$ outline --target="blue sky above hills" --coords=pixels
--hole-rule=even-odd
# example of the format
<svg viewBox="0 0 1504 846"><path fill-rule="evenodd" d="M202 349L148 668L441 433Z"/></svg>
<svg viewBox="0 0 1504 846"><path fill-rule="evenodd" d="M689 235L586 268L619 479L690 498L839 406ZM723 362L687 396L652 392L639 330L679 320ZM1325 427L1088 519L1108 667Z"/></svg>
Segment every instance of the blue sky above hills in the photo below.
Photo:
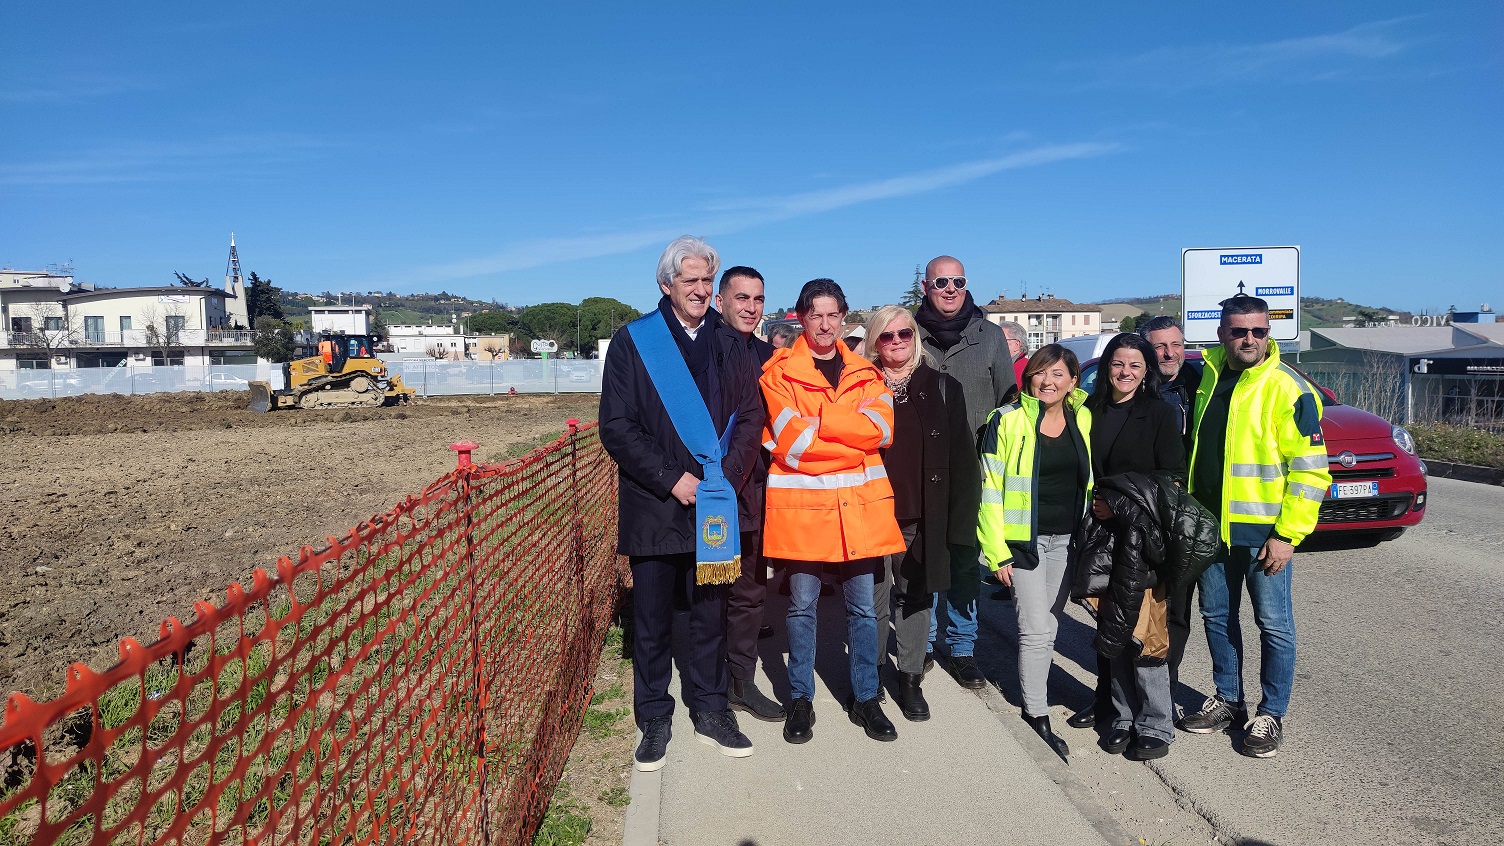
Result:
<svg viewBox="0 0 1504 846"><path fill-rule="evenodd" d="M534 4L523 10L480 5L422 14L409 4L190 7L24 4L5 14L11 57L0 80L0 264L31 269L71 258L79 278L107 285L168 284L175 270L219 280L233 229L244 265L292 290L448 291L516 304L608 294L643 307L656 301L652 272L661 245L683 232L706 235L727 261L762 269L774 303L790 303L803 280L830 275L862 306L896 300L917 264L940 252L962 258L980 298L1047 291L1080 301L1178 291L1181 247L1301 244L1303 293L1419 311L1504 303L1497 252L1504 243L1503 7L1498 4L1162 4L914 6L910 4L748 4Z"/></svg>

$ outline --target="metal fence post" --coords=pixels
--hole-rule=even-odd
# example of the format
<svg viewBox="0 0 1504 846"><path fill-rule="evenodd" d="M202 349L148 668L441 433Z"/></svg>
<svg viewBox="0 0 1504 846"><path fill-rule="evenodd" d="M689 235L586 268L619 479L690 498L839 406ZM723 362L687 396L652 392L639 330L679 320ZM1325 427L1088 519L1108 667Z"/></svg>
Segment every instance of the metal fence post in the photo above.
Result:
<svg viewBox="0 0 1504 846"><path fill-rule="evenodd" d="M579 419L570 417L567 421L569 437L570 451L569 465L570 469L570 493L572 520L571 525L574 565L578 588L580 614L583 621L585 605L585 562L583 530L580 511L580 502L581 494L578 481L578 439Z"/></svg>
<svg viewBox="0 0 1504 846"><path fill-rule="evenodd" d="M473 689L470 701L475 720L473 742L480 772L479 794L481 845L487 846L491 843L490 829L486 718L488 703L484 654L480 643L479 576L474 547L471 478L473 470L472 453L479 445L472 441L460 441L449 445L457 454L456 484L463 515L462 523L463 527L461 557L467 575L469 608L468 623L472 651Z"/></svg>

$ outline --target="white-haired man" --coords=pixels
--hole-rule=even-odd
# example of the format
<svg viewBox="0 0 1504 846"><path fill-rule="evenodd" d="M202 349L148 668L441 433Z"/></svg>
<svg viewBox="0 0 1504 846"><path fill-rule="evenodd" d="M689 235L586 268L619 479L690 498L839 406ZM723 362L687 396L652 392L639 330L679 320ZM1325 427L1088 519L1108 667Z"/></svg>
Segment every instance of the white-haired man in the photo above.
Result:
<svg viewBox="0 0 1504 846"><path fill-rule="evenodd" d="M724 648L727 587L741 573L738 493L755 469L764 415L755 368L745 348L719 330L720 317L710 306L719 257L702 239L685 236L670 243L659 260L656 279L663 296L657 309L616 331L605 365L599 416L602 443L619 468L618 553L629 557L634 583L634 716L643 735L634 757L637 770L652 771L663 767L671 731L671 628L676 593L690 601L690 651L682 666L686 698L696 736L732 757L747 757L753 750L728 707Z"/></svg>

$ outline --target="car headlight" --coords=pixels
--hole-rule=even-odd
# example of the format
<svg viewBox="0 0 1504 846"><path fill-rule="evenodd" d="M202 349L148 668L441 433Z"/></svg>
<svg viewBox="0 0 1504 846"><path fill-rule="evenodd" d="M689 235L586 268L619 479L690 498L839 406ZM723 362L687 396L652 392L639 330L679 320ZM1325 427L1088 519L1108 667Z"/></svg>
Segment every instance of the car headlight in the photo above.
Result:
<svg viewBox="0 0 1504 846"><path fill-rule="evenodd" d="M1412 455L1416 455L1416 447L1412 436L1403 428L1399 426L1392 427L1391 436L1395 443L1406 452Z"/></svg>

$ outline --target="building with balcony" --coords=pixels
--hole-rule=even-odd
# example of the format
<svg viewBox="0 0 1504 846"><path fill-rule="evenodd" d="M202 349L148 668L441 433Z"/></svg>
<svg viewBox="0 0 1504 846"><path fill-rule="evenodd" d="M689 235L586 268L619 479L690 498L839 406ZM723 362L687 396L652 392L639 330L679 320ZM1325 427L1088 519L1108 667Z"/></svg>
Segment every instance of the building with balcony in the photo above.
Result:
<svg viewBox="0 0 1504 846"><path fill-rule="evenodd" d="M1087 335L1096 335L1102 332L1102 305L1078 304L1051 294L1042 294L1033 299L996 299L983 307L988 320L996 324L1006 321L1012 321L1024 326L1028 334L1028 346L1031 352L1045 345L1069 338Z"/></svg>
<svg viewBox="0 0 1504 846"><path fill-rule="evenodd" d="M71 369L97 367L143 367L169 365L256 364L243 295L238 291L209 287L160 286L156 287L102 288L53 273L0 270L0 370L35 369Z"/></svg>

